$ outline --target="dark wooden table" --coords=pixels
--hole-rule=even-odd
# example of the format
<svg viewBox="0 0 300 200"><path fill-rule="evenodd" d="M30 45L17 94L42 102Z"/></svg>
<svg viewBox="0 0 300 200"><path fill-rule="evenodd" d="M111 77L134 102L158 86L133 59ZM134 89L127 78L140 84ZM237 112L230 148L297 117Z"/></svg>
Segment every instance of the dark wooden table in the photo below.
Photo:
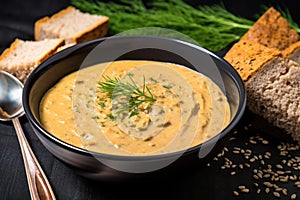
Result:
<svg viewBox="0 0 300 200"><path fill-rule="evenodd" d="M81 200L104 199L231 199L235 198L242 199L276 199L275 187L286 188L288 195L284 195L282 191L278 191L281 199L290 199L291 194L296 194L300 200L300 189L296 187L295 182L300 181L300 161L294 161L290 167L288 161L294 158L294 160L300 159L300 151L295 147L294 143L283 140L283 132L271 126L247 110L242 120L232 133L233 135L229 142L221 152L206 165L200 165L193 169L180 174L167 174L155 179L147 179L116 183L92 181L79 176L71 169L47 151L34 134L25 116L20 119L28 140L48 178L58 199L76 199ZM10 0L0 4L0 45L1 51L8 46L17 37L24 39L33 39L33 22L42 16L51 14L68 5L69 1L41 1L37 0L25 1ZM11 122L0 122L0 199L12 200L17 199L30 199L24 167L19 145ZM255 2L250 5L238 3L229 8L235 12L239 12L245 16L257 8ZM270 164L274 176L279 171L283 171L285 176L289 177L287 182L276 181L265 172ZM282 146L289 145L288 155L283 155ZM269 193L265 192L267 182L273 183ZM245 186L249 191L242 192L239 186ZM233 191L237 191L240 196L234 196ZM275 1L267 1L267 3L279 3ZM297 181L293 179L289 176L296 177ZM279 138L270 135L279 135ZM297 168L292 165L299 166L298 170ZM262 191L258 194L258 189Z"/></svg>

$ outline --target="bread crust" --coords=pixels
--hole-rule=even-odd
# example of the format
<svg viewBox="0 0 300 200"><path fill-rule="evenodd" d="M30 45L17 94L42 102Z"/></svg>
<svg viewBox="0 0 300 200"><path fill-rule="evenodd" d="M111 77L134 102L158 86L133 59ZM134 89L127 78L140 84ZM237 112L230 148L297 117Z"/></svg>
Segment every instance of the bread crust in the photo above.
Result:
<svg viewBox="0 0 300 200"><path fill-rule="evenodd" d="M17 39L14 40L11 44L9 48L6 48L0 56L0 63L5 59L6 59L7 56L14 51L17 47L22 41L23 40L21 40L17 38ZM0 65L0 70L1 68L5 69L5 67Z"/></svg>
<svg viewBox="0 0 300 200"><path fill-rule="evenodd" d="M283 56L286 58L288 58L299 49L300 49L300 41L299 41L297 42L296 42L291 45L283 51L282 52Z"/></svg>
<svg viewBox="0 0 300 200"><path fill-rule="evenodd" d="M108 32L108 28L109 18L106 16L102 16L101 20L100 20L92 26L78 33L75 33L73 37L69 38L64 38L66 43L75 43L75 44L83 42L101 37L104 37ZM35 40L39 40L43 39L40 35L41 26L45 23L49 22L50 21L54 21L64 15L70 12L72 12L76 10L77 9L71 6L68 6L67 8L60 11L52 15L51 17L47 16L35 22L34 30L34 34Z"/></svg>
<svg viewBox="0 0 300 200"><path fill-rule="evenodd" d="M66 14L75 10L75 8L71 6L68 6L68 7L52 15L51 17L47 16L44 17L36 21L34 27L34 36L35 40L41 40L44 38L40 38L39 32L41 28L42 24L43 24L49 21L50 20L54 20Z"/></svg>
<svg viewBox="0 0 300 200"><path fill-rule="evenodd" d="M41 58L37 61L39 65L41 63L51 56L57 52L57 49L65 45L65 43L64 39L60 39L60 40L57 44L57 45L53 47L53 48L49 50L47 54L46 54Z"/></svg>
<svg viewBox="0 0 300 200"><path fill-rule="evenodd" d="M12 74L17 77L17 78L23 82L25 82L27 78L33 69L34 69L41 63L51 56L56 52L58 48L64 45L64 40L62 39L56 39L58 40L55 46L54 46L47 52L41 57L36 59L34 62L27 63L23 63L21 60L20 62L15 64L13 68L10 68L2 64L1 63L3 61L9 57L7 56L14 53L14 52L18 47L21 43L26 42L22 40L17 38L10 46L9 48L5 49L3 53L1 54L0 59L0 69L2 69Z"/></svg>
<svg viewBox="0 0 300 200"><path fill-rule="evenodd" d="M49 17L47 16L45 17L44 17L36 21L34 27L34 39L37 40L41 40L39 33L40 33L41 25L49 20Z"/></svg>
<svg viewBox="0 0 300 200"><path fill-rule="evenodd" d="M241 39L242 40L247 40L256 42L270 48L276 48L280 50L283 50L287 48L291 45L299 40L299 36L297 32L293 29L290 26L286 19L282 17L280 13L272 7L270 7L255 23Z"/></svg>
<svg viewBox="0 0 300 200"><path fill-rule="evenodd" d="M96 24L88 29L82 32L77 34L77 35L73 37L74 42L78 44L79 43L95 39L96 38L100 38L105 36L106 35L107 35L109 27L109 18L107 17L103 17L103 19L97 24Z"/></svg>
<svg viewBox="0 0 300 200"><path fill-rule="evenodd" d="M272 60L276 58L281 56L281 52L279 50L272 48L268 48L258 43L250 41L244 40L240 40L240 41L233 45L233 46L227 53L224 57L225 61L226 60L237 70L244 82L246 82L258 71L267 63Z"/></svg>

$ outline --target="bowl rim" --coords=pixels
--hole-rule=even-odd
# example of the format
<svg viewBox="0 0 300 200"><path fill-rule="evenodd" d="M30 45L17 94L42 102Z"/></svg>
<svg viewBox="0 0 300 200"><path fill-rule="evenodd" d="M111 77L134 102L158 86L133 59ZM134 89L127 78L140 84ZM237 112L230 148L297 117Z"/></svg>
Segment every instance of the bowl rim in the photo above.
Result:
<svg viewBox="0 0 300 200"><path fill-rule="evenodd" d="M57 145L70 151L84 155L95 157L107 158L111 160L126 160L135 161L140 160L163 159L178 156L180 157L186 154L190 154L200 149L203 144L208 145L214 141L217 137L216 143L229 133L237 124L243 116L246 106L246 90L243 82L237 71L226 60L205 48L198 45L177 39L164 37L152 36L112 36L108 37L105 37L77 44L54 54L36 67L29 76L24 85L22 97L23 107L27 118L33 128L37 129L46 138ZM238 90L240 98L236 114L225 128L213 137L198 145L182 150L168 153L151 155L117 155L91 151L66 143L53 135L44 129L33 115L30 108L29 97L31 89L35 82L39 77L39 75L51 68L51 65L65 59L68 56L84 47L103 42L103 41L117 39L149 39L167 40L171 42L179 43L196 49L208 54L215 59L218 60L227 66L228 74L236 86Z"/></svg>

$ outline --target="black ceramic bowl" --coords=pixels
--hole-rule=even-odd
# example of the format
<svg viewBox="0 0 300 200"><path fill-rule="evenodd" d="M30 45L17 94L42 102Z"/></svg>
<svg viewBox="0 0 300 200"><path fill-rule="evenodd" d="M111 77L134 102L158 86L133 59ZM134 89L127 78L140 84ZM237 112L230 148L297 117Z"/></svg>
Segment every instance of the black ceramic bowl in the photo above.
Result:
<svg viewBox="0 0 300 200"><path fill-rule="evenodd" d="M229 135L242 116L246 105L246 95L242 80L238 74L231 65L221 58L199 46L178 40L165 38L144 36L125 36L123 37L110 37L79 44L56 54L44 62L32 72L25 84L23 95L23 104L26 115L35 133L43 144L52 154L72 167L83 176L100 180L110 180L149 174L159 173L159 171L176 171L187 167L191 167L196 163L202 163L206 159L216 155L217 151L224 147ZM70 145L60 140L45 130L40 122L39 111L40 102L43 96L55 83L68 74L77 70L82 67L87 67L94 64L117 60L150 60L168 62L179 64L187 67L193 69L197 68L200 72L206 75L216 82L223 90L229 101L231 112L231 119L230 124L214 137L201 144L183 151L160 155L146 156L123 156L111 155L93 152ZM214 68L218 70L211 70Z"/></svg>

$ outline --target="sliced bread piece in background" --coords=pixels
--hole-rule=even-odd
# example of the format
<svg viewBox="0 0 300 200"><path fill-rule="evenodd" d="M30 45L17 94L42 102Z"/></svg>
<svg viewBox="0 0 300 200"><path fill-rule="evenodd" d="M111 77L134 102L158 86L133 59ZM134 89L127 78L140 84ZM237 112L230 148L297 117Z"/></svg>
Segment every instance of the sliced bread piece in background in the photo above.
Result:
<svg viewBox="0 0 300 200"><path fill-rule="evenodd" d="M272 7L270 7L255 23L246 33L240 40L244 40L253 41L270 48L275 48L281 51L283 57L290 59L300 64L300 41L299 43L300 36L295 30L291 28L288 22L277 10Z"/></svg>
<svg viewBox="0 0 300 200"><path fill-rule="evenodd" d="M300 68L297 63L291 60L283 58L281 52L274 48L269 48L255 42L243 40L239 40L227 53L224 58L238 71L244 81L247 92L247 106L252 112L266 119L270 123L284 130L293 137L292 138L300 144Z"/></svg>
<svg viewBox="0 0 300 200"><path fill-rule="evenodd" d="M36 21L34 27L34 34L35 40L42 40L48 38L61 38L65 39L65 44L75 44L98 38L103 37L108 33L108 26L109 18L105 16L95 15L90 14L81 12L73 7L70 6L49 17L47 16Z"/></svg>
<svg viewBox="0 0 300 200"><path fill-rule="evenodd" d="M299 35L295 30L291 28L288 22L277 10L272 7L270 7L255 23L245 34L240 40L246 40L256 42L267 47L272 48L276 48L282 51L287 48L291 45L299 40Z"/></svg>
<svg viewBox="0 0 300 200"><path fill-rule="evenodd" d="M11 45L10 47L5 50L0 57L0 69L8 72L12 74L24 83L25 81L33 69L35 69L38 65L56 52L58 48L64 45L64 39L47 39L39 41L24 41L20 39L16 39Z"/></svg>

